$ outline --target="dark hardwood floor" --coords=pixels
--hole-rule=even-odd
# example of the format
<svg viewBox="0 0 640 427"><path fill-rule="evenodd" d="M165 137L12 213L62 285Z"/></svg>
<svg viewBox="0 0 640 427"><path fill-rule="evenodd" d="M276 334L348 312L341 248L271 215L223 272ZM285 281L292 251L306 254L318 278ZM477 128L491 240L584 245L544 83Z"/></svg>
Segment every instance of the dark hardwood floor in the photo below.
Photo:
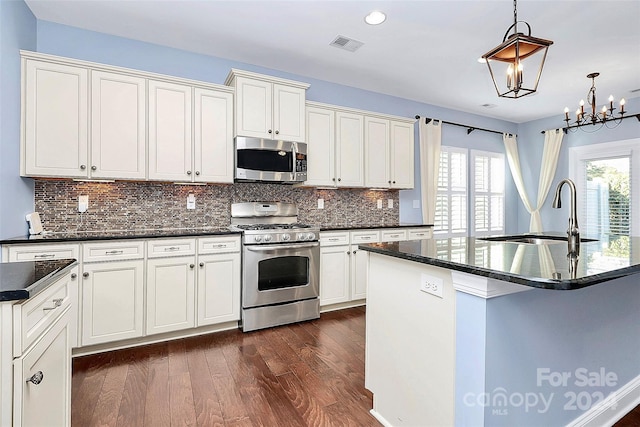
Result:
<svg viewBox="0 0 640 427"><path fill-rule="evenodd" d="M364 361L365 315L364 307L322 314L319 320L248 333L231 331L123 350L76 358L73 363L72 402L72 426L146 426L153 427L187 425L192 426L377 426L381 425L369 414L373 397L364 387ZM617 423L614 427L640 427L640 406Z"/></svg>

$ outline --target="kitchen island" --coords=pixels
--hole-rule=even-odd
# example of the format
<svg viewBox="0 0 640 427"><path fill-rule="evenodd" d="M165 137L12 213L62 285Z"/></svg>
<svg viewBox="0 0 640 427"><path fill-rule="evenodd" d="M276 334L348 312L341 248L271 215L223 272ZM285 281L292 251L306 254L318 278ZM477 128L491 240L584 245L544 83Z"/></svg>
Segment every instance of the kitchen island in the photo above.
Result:
<svg viewBox="0 0 640 427"><path fill-rule="evenodd" d="M367 337L365 386L374 393L373 414L385 425L527 426L610 425L639 403L640 399L640 253L640 238L628 238L583 242L579 254L568 257L568 242L548 242L542 245L466 238L425 240L364 245L359 248L370 252L367 298Z"/></svg>

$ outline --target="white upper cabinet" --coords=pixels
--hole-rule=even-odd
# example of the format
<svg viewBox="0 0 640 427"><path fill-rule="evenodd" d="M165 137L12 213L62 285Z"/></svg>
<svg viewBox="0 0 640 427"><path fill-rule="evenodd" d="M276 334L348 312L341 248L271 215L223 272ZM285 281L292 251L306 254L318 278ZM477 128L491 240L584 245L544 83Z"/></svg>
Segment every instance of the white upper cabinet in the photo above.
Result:
<svg viewBox="0 0 640 427"><path fill-rule="evenodd" d="M414 127L412 123L385 119L373 116L365 116L365 187L376 188L413 188L414 184Z"/></svg>
<svg viewBox="0 0 640 427"><path fill-rule="evenodd" d="M197 88L194 91L194 181L203 182L213 182L232 183L234 175L233 128L233 93Z"/></svg>
<svg viewBox="0 0 640 427"><path fill-rule="evenodd" d="M390 121L390 177L392 181L391 188L398 188L409 189L414 187L414 127L413 123Z"/></svg>
<svg viewBox="0 0 640 427"><path fill-rule="evenodd" d="M161 81L150 80L148 84L149 120L149 179L176 181L191 181L194 173L192 163L192 88L189 86Z"/></svg>
<svg viewBox="0 0 640 427"><path fill-rule="evenodd" d="M335 111L331 109L327 108L308 106L306 110L307 134L307 150L308 160L307 171L308 177L304 184L314 186L335 186Z"/></svg>
<svg viewBox="0 0 640 427"><path fill-rule="evenodd" d="M364 164L363 160L364 148L364 134L363 129L364 115L338 111L336 114L336 185L340 187L360 187L364 186Z"/></svg>
<svg viewBox="0 0 640 427"><path fill-rule="evenodd" d="M305 108L306 90L309 86L308 84L286 80L239 70L232 69L225 83L230 86L234 86L236 91L235 116L235 135L300 142L305 142Z"/></svg>
<svg viewBox="0 0 640 427"><path fill-rule="evenodd" d="M91 71L91 151L90 174L91 178L102 178L145 179L146 175L146 83L144 78L100 71Z"/></svg>
<svg viewBox="0 0 640 427"><path fill-rule="evenodd" d="M21 164L21 176L65 177L75 177L80 178L88 176L88 69L43 61L23 59L23 115L22 132L23 146Z"/></svg>
<svg viewBox="0 0 640 427"><path fill-rule="evenodd" d="M390 173L389 150L389 139L390 141L389 129L390 125L388 120L375 117L365 117L365 139L366 143L365 152L365 184L367 187L382 188L387 188L391 186Z"/></svg>

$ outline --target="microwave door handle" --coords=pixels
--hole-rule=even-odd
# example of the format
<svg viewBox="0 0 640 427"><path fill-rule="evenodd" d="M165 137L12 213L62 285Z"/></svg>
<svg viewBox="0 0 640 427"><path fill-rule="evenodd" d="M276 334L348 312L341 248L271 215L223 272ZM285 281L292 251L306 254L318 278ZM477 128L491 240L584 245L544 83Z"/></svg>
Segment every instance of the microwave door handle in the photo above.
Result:
<svg viewBox="0 0 640 427"><path fill-rule="evenodd" d="M297 174L297 163L296 158L297 144L294 142L292 142L292 148L291 146L292 156L292 171L293 179L295 179Z"/></svg>

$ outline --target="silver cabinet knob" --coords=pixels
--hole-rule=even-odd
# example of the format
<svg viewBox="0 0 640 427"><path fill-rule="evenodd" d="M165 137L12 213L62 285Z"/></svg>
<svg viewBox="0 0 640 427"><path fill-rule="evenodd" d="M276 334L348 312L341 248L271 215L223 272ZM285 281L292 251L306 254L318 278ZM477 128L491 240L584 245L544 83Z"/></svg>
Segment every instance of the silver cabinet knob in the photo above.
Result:
<svg viewBox="0 0 640 427"><path fill-rule="evenodd" d="M191 175L192 173L193 172L189 170L185 173L187 173L187 175Z"/></svg>
<svg viewBox="0 0 640 427"><path fill-rule="evenodd" d="M86 165L80 165L80 169L83 170L87 169L86 168Z"/></svg>
<svg viewBox="0 0 640 427"><path fill-rule="evenodd" d="M43 373L42 371L38 371L25 381L28 382L30 382L34 384L35 385L37 385L41 383L44 377Z"/></svg>
<svg viewBox="0 0 640 427"><path fill-rule="evenodd" d="M272 132L271 128L270 130L269 128L268 133L271 134Z"/></svg>
<svg viewBox="0 0 640 427"><path fill-rule="evenodd" d="M70 277L72 278L70 279L75 279L77 278L77 274L76 273L72 273Z"/></svg>
<svg viewBox="0 0 640 427"><path fill-rule="evenodd" d="M91 170L94 171L98 170L97 169L97 167L95 166L91 166Z"/></svg>
<svg viewBox="0 0 640 427"><path fill-rule="evenodd" d="M204 267L204 263L202 262L200 262L199 265L200 267Z"/></svg>
<svg viewBox="0 0 640 427"><path fill-rule="evenodd" d="M339 183L341 180L341 178L338 178Z"/></svg>
<svg viewBox="0 0 640 427"><path fill-rule="evenodd" d="M279 134L279 131L277 130L276 129L275 134Z"/></svg>
<svg viewBox="0 0 640 427"><path fill-rule="evenodd" d="M200 171L196 171L195 173L197 176L200 175Z"/></svg>
<svg viewBox="0 0 640 427"><path fill-rule="evenodd" d="M88 276L89 278L89 272L84 272L83 275L83 277L87 278Z"/></svg>
<svg viewBox="0 0 640 427"><path fill-rule="evenodd" d="M194 264L190 264L189 266L192 270L195 266Z"/></svg>

